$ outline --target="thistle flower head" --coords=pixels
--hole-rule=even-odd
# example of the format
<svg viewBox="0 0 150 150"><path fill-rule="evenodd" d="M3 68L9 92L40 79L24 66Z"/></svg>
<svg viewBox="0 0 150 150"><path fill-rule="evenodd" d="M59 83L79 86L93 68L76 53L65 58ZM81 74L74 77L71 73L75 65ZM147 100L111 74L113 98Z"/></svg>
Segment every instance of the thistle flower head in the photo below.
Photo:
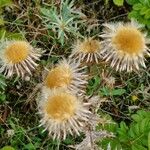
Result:
<svg viewBox="0 0 150 150"><path fill-rule="evenodd" d="M146 54L150 55L150 51L146 45L149 42L145 34L141 32L140 27L139 25L132 21L131 23L127 23L125 24L121 23L111 24L104 24L106 30L105 30L103 35L101 35L104 39L103 45L104 47L102 54L103 55L105 60L108 61L110 61L111 65L111 66L116 68L116 70L122 71L124 70L131 71L136 69L137 70L139 69L139 65L140 66L146 67L144 61L144 55Z"/></svg>
<svg viewBox="0 0 150 150"><path fill-rule="evenodd" d="M14 74L16 74L19 76L24 77L24 73L25 75L27 73L32 74L31 71L32 70L38 65L34 62L37 60L39 60L40 55L41 57L41 52L37 50L34 50L33 48L28 42L24 41L6 41L2 44L1 48L0 63L1 65L0 72L4 72L4 75L8 76L6 77L10 77Z"/></svg>
<svg viewBox="0 0 150 150"><path fill-rule="evenodd" d="M78 91L82 93L83 92L85 91L81 90L84 88L86 83L87 83L86 78L87 76L83 70L85 68L81 67L79 62L67 61L64 59L63 61L59 62L59 64L51 70L49 71L47 76L44 80L44 84L45 86L44 91L46 87L46 89L48 89L61 88L59 87L67 88L72 91L74 92L78 92Z"/></svg>
<svg viewBox="0 0 150 150"><path fill-rule="evenodd" d="M41 125L43 125L45 126L45 130L48 130L50 136L53 136L53 139L58 138L56 139L61 139L61 138L65 139L67 134L70 133L72 136L74 132L77 135L81 134L78 132L82 131L84 124L88 119L88 117L90 113L87 109L76 96L69 92L65 90L59 89L55 90L51 90L51 92L46 96L42 98L39 104L39 112L41 115L42 116L41 121Z"/></svg>
<svg viewBox="0 0 150 150"><path fill-rule="evenodd" d="M93 61L97 63L98 63L101 57L100 53L101 49L101 43L99 41L92 38L85 38L84 41L79 41L75 44L74 45L74 46L71 56L69 57L74 58L75 58L81 61L86 61L87 63L89 62L93 62Z"/></svg>

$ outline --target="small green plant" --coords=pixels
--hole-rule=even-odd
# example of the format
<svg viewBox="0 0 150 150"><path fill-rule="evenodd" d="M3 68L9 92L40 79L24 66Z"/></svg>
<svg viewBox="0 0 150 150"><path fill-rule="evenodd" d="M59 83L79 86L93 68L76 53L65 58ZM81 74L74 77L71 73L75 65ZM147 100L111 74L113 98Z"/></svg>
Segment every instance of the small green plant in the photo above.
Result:
<svg viewBox="0 0 150 150"><path fill-rule="evenodd" d="M4 102L6 98L5 90L6 84L5 77L4 76L0 74L0 103Z"/></svg>
<svg viewBox="0 0 150 150"><path fill-rule="evenodd" d="M121 123L117 124L114 126L114 124L110 124L104 127L107 130L113 132L116 134L116 138L112 139L108 138L103 140L101 143L103 148L105 148L109 145L107 144L110 143L111 150L117 150L115 149L121 150L119 149L128 150L149 150L150 148L150 127L150 111L139 110L137 113L132 115L131 117L133 120L133 122L132 123L128 125L123 121ZM113 127L111 127L112 125Z"/></svg>
<svg viewBox="0 0 150 150"><path fill-rule="evenodd" d="M132 18L135 19L140 23L147 26L149 29L150 27L150 1L148 0L127 0L127 3L131 5L132 6L132 10L128 15L128 16L131 20Z"/></svg>
<svg viewBox="0 0 150 150"><path fill-rule="evenodd" d="M0 39L4 38L11 39L24 39L24 37L23 33L19 32L10 32L6 30L6 24L8 23L6 19L5 21L4 12L4 8L13 6L13 4L12 0L0 0L0 28L1 26L0 31Z"/></svg>
<svg viewBox="0 0 150 150"><path fill-rule="evenodd" d="M99 76L96 76L94 77L90 80L89 81L87 88L87 94L90 95L94 94L94 92L98 89L100 84L100 80L101 80Z"/></svg>
<svg viewBox="0 0 150 150"><path fill-rule="evenodd" d="M78 24L84 22L81 19L81 18L83 15L80 11L76 10L74 6L74 1L69 2L68 0L64 0L66 1L62 1L60 5L60 9L58 11L58 8L54 5L53 4L51 8L41 8L41 12L43 16L43 22L47 28L53 30L57 35L57 37L59 41L63 46L65 39L68 39L69 35L76 35L80 36L79 31L78 33L78 28L79 28Z"/></svg>
<svg viewBox="0 0 150 150"><path fill-rule="evenodd" d="M118 6L123 6L124 0L113 0L113 3Z"/></svg>
<svg viewBox="0 0 150 150"><path fill-rule="evenodd" d="M0 25L4 25L5 23L5 22L2 15L3 9L3 7L12 5L12 1L10 0L1 0L0 3Z"/></svg>
<svg viewBox="0 0 150 150"><path fill-rule="evenodd" d="M0 150L15 150L13 147L9 146L5 146L1 149Z"/></svg>
<svg viewBox="0 0 150 150"><path fill-rule="evenodd" d="M112 89L106 86L101 87L100 85L101 83L102 78L101 80L100 78L97 74L97 76L95 76L91 79L89 81L87 88L87 94L89 95L93 95L95 91L96 93L98 90L98 94L102 96L120 96L124 94L125 92L126 94L126 90L121 88L117 88L113 89L115 88Z"/></svg>
<svg viewBox="0 0 150 150"><path fill-rule="evenodd" d="M5 90L6 85L5 81L5 77L4 76L0 74L0 89Z"/></svg>
<svg viewBox="0 0 150 150"><path fill-rule="evenodd" d="M123 6L124 2L124 0L113 0L113 3L117 6ZM111 0L105 0L105 4L107 5L110 1Z"/></svg>
<svg viewBox="0 0 150 150"><path fill-rule="evenodd" d="M120 96L124 94L125 92L126 94L126 90L124 89L116 89L118 88L114 89L110 89L106 87L103 87L100 91L100 95L105 96Z"/></svg>

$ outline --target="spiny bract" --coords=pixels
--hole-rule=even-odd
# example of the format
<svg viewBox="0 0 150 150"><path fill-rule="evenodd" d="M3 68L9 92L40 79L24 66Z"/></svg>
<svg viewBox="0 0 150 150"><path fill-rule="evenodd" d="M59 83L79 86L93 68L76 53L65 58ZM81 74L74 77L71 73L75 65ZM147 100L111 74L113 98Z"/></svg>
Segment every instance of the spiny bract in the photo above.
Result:
<svg viewBox="0 0 150 150"><path fill-rule="evenodd" d="M86 38L82 41L78 41L76 42L78 43L74 44L72 53L70 57L74 59L76 59L80 61L84 61L88 63L89 62L94 62L98 63L101 59L101 55L100 54L102 46L101 48L101 42L92 38Z"/></svg>

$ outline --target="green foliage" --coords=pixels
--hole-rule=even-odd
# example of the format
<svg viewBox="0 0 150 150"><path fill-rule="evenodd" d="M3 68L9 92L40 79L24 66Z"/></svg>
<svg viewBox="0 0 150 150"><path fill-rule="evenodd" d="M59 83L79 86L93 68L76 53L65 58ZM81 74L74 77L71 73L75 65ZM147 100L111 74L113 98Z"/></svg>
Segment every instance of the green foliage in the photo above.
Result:
<svg viewBox="0 0 150 150"><path fill-rule="evenodd" d="M131 5L132 5L132 10L128 15L129 18L131 19L135 19L140 23L147 26L149 29L150 27L150 1L148 0L127 0L127 3Z"/></svg>
<svg viewBox="0 0 150 150"><path fill-rule="evenodd" d="M11 39L17 39L15 40L20 39L24 39L24 37L22 33L16 33L8 32L5 28L5 24L8 22L4 20L3 15L3 8L5 7L12 6L13 5L12 0L0 0L0 27L1 25L0 34L0 39L6 37L4 38Z"/></svg>
<svg viewBox="0 0 150 150"><path fill-rule="evenodd" d="M19 40L24 39L24 37L23 33L14 33L6 31L7 30L3 28L1 29L0 30L0 39L3 38L9 39L12 40L10 39Z"/></svg>
<svg viewBox="0 0 150 150"><path fill-rule="evenodd" d="M0 25L4 25L5 23L5 22L2 15L3 10L3 6L4 7L12 5L12 1L10 0L0 0Z"/></svg>
<svg viewBox="0 0 150 150"><path fill-rule="evenodd" d="M17 118L17 116L15 113L15 117L11 117L8 119L7 120L7 124L9 124L11 131L12 129L14 133L8 138L8 140L5 139L4 136L6 134L8 136L6 133L7 131L7 129L2 129L0 124L0 138L1 136L0 142L4 140L6 140L4 145L1 146L10 145L16 150L35 150L39 149L48 150L52 150L59 149L58 147L61 145L61 146L65 144L64 148L60 147L60 149L64 149L65 149L67 145L70 145L75 143L73 138L71 137L66 138L66 140L61 143L61 142L57 140L53 140L48 136L47 132L42 133L43 129L44 128L39 128L38 124L39 126L38 118L37 116L33 116L33 118L31 119L32 116L28 116L28 115L25 117L27 122L23 124L25 125L20 125L20 121L21 119L25 120L25 119L22 118L24 115L20 118ZM34 124L34 127L32 128L31 122L32 123ZM36 121L36 123L34 119L38 120ZM29 121L29 118L30 119L32 120ZM20 113L19 115L21 116Z"/></svg>
<svg viewBox="0 0 150 150"><path fill-rule="evenodd" d="M97 90L99 86L101 81L99 76L96 76L90 80L89 81L87 88L87 93L88 95L92 95L93 94L95 90Z"/></svg>
<svg viewBox="0 0 150 150"><path fill-rule="evenodd" d="M123 6L124 0L113 0L114 4L118 6Z"/></svg>
<svg viewBox="0 0 150 150"><path fill-rule="evenodd" d="M68 0L62 0L60 6L60 10L58 10L56 6L53 5L51 8L41 8L41 12L43 16L43 22L47 28L53 30L57 35L57 37L60 43L63 45L65 41L71 35L69 34L76 36L81 36L78 31L79 27L78 25L83 22L81 19L81 18L83 14L79 11L77 11L74 7L74 1L69 2Z"/></svg>
<svg viewBox="0 0 150 150"><path fill-rule="evenodd" d="M5 77L4 76L0 74L0 103L4 102L6 98L5 90L6 84Z"/></svg>
<svg viewBox="0 0 150 150"><path fill-rule="evenodd" d="M150 150L150 131L148 134L148 150Z"/></svg>
<svg viewBox="0 0 150 150"><path fill-rule="evenodd" d="M121 148L124 150L148 150L149 148L150 125L150 111L139 110L136 114L135 114L130 117L134 120L128 125L123 121L117 125L116 125L114 130L110 132L114 132L115 135L116 133L116 137L113 139L108 139L110 138L105 139L101 142L101 146L104 148L106 148L109 142L112 150L116 150L116 149L120 150ZM105 129L108 130L107 126L106 125Z"/></svg>
<svg viewBox="0 0 150 150"><path fill-rule="evenodd" d="M0 100L2 116L4 122L1 123L1 113L0 116L0 143L2 150L30 150L43 149L47 150L60 149L71 149L70 147L82 141L83 136L75 138L71 136L67 136L66 140L60 142L55 140L51 140L47 132L42 133L43 127L38 128L39 122L39 117L36 115L37 109L34 99L26 106L26 100L28 97L28 92L32 92L32 88L37 82L41 82L41 77L39 79L38 71L41 76L44 67L54 65L62 56L67 57L70 52L66 53L66 51L60 52L60 48L66 50L69 46L68 42L70 43L78 37L81 37L80 33L87 36L82 29L88 24L89 28L95 25L96 18L100 25L97 30L94 31L90 30L89 36L100 34L101 30L101 23L105 21L112 20L116 21L122 19L122 13L127 12L130 8L125 6L116 10L117 5L118 6L123 6L125 1L129 4L133 6L133 10L129 13L129 17L136 19L140 22L145 18L149 18L149 0L108 0L104 0L105 4L108 4L108 7L103 7L103 1L93 1L85 3L81 1L61 0L54 1L53 5L51 0L42 2L35 0L31 2L23 1L17 4L18 1L15 1L15 8L8 6L13 6L11 0L0 0L0 38L15 39L24 39L24 32L28 41L34 43L39 47L45 49L51 49L50 53L43 56L39 66L29 82L23 82L13 78L11 81L7 80L8 87L6 88L6 82L4 77L0 74ZM87 95L96 95L98 94L104 98L108 99L108 103L104 103L98 112L99 114L102 109L118 119L117 113L121 114L125 117L135 110L128 112L128 107L132 104L141 107L149 107L149 103L145 103L148 101L142 101L146 95L145 89L148 88L149 82L149 73L147 69L147 75L142 75L138 78L135 74L117 73L112 69L110 72L116 79L113 87L109 87L100 76L103 69L107 72L107 68L105 69L100 64L100 68L96 66L94 71L90 70L92 75L96 74L89 82L87 89ZM97 128L106 130L114 133L116 137L112 139L108 138L99 143L104 149L111 150L117 149L120 150L141 150L146 149L150 150L150 121L149 119L150 113L145 111L139 111L135 114L131 116L133 120L129 125L127 120L120 123L113 121L109 124L103 124L97 127ZM130 103L128 100L132 95L133 94L138 95L138 101L134 103ZM87 24L83 20L84 16L79 9L82 9L87 16L86 20ZM8 135L10 129L14 131L14 134ZM148 26L149 19L146 19L144 24ZM3 110L6 104L10 110ZM39 35L37 38L33 38L32 34ZM40 24L41 18L45 28ZM20 31L23 33L12 33ZM59 46L60 43L65 46ZM146 91L149 95L149 90ZM113 101L109 103L112 98ZM7 97L7 103L6 100L6 95ZM111 5L113 3L116 5ZM77 6L79 10L76 9ZM11 145L12 147L6 145ZM41 15L39 12L40 9Z"/></svg>
<svg viewBox="0 0 150 150"><path fill-rule="evenodd" d="M103 87L100 91L100 95L105 96L119 96L123 95L126 91L125 89L110 89L106 87Z"/></svg>
<svg viewBox="0 0 150 150"><path fill-rule="evenodd" d="M5 77L4 76L0 74L0 88L1 90L5 90L6 84Z"/></svg>
<svg viewBox="0 0 150 150"><path fill-rule="evenodd" d="M12 0L0 0L0 9L3 7L12 5Z"/></svg>
<svg viewBox="0 0 150 150"><path fill-rule="evenodd" d="M99 91L98 93L102 96L120 96L124 94L125 92L126 94L126 90L125 89L121 89L115 88L117 89L111 89L105 86L106 87L100 87L101 80L99 76L98 75L94 77L90 80L89 81L87 88L87 93L88 95L92 95L95 91Z"/></svg>
<svg viewBox="0 0 150 150"><path fill-rule="evenodd" d="M124 2L124 0L113 0L113 3L117 6L123 6ZM110 0L105 0L105 5L107 5L108 4Z"/></svg>
<svg viewBox="0 0 150 150"><path fill-rule="evenodd" d="M9 146L5 146L1 149L0 150L15 150L13 147Z"/></svg>

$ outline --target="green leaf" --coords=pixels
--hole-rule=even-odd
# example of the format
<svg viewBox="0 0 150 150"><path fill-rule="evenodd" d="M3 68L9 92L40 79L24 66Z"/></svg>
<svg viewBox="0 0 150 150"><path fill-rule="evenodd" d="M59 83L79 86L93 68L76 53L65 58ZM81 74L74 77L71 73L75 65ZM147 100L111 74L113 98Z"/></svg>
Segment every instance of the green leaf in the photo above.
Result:
<svg viewBox="0 0 150 150"><path fill-rule="evenodd" d="M26 145L25 146L24 148L28 150L36 150L35 146L31 143L30 143Z"/></svg>
<svg viewBox="0 0 150 150"><path fill-rule="evenodd" d="M136 144L132 144L132 150L147 150L147 148L146 148L141 145Z"/></svg>
<svg viewBox="0 0 150 150"><path fill-rule="evenodd" d="M22 33L15 33L6 31L3 27L0 31L0 40L3 36L4 37L10 40L14 39L15 40L21 40L25 39L24 36L24 34Z"/></svg>
<svg viewBox="0 0 150 150"><path fill-rule="evenodd" d="M136 113L141 116L141 119L146 118L150 118L149 115L150 117L150 111L140 110Z"/></svg>
<svg viewBox="0 0 150 150"><path fill-rule="evenodd" d="M107 87L103 87L100 92L101 95L108 96L119 96L123 95L126 91L125 89L108 89Z"/></svg>
<svg viewBox="0 0 150 150"><path fill-rule="evenodd" d="M135 114L130 117L132 117L134 121L138 122L142 119L141 118L139 115Z"/></svg>
<svg viewBox="0 0 150 150"><path fill-rule="evenodd" d="M133 129L132 128L134 127L130 127L129 131L129 135L131 138L135 138L135 133Z"/></svg>
<svg viewBox="0 0 150 150"><path fill-rule="evenodd" d="M87 94L89 95L93 94L93 93L98 87L100 83L100 77L98 76L96 76L90 80L89 81L87 88Z"/></svg>
<svg viewBox="0 0 150 150"><path fill-rule="evenodd" d="M133 8L135 10L139 10L144 6L140 3L138 3L134 5Z"/></svg>
<svg viewBox="0 0 150 150"><path fill-rule="evenodd" d="M124 89L115 89L112 91L112 95L117 96L117 95L120 96L124 94L125 92L126 94L126 90Z"/></svg>
<svg viewBox="0 0 150 150"><path fill-rule="evenodd" d="M5 22L1 16L0 19L0 27L2 24L2 27L5 23Z"/></svg>
<svg viewBox="0 0 150 150"><path fill-rule="evenodd" d="M21 40L25 39L24 36L24 34L22 33L14 33L6 32L6 36L8 39Z"/></svg>
<svg viewBox="0 0 150 150"><path fill-rule="evenodd" d="M126 132L128 129L127 124L126 126L125 122L122 121L120 124L121 131L122 130Z"/></svg>
<svg viewBox="0 0 150 150"><path fill-rule="evenodd" d="M58 22L57 19L58 21L58 16L59 16L57 12L56 8L51 7L53 8L49 9L43 8L40 9L42 14L42 15L46 16L43 18L46 18L46 22L50 21L53 22Z"/></svg>
<svg viewBox="0 0 150 150"><path fill-rule="evenodd" d="M63 142L67 145L75 144L74 143L74 141L70 138L66 138Z"/></svg>
<svg viewBox="0 0 150 150"><path fill-rule="evenodd" d="M12 4L12 0L0 0L0 8L7 6L13 5Z"/></svg>
<svg viewBox="0 0 150 150"><path fill-rule="evenodd" d="M148 9L145 13L144 19L145 18L146 19L150 19L150 9Z"/></svg>
<svg viewBox="0 0 150 150"><path fill-rule="evenodd" d="M40 9L42 14L48 17L51 17L49 16L51 13L51 9L42 8Z"/></svg>
<svg viewBox="0 0 150 150"><path fill-rule="evenodd" d="M5 77L4 76L0 74L0 88L3 90L5 90L5 88L7 85L6 84Z"/></svg>
<svg viewBox="0 0 150 150"><path fill-rule="evenodd" d="M149 0L139 0L141 4L142 3L144 5L148 6L149 8L150 2Z"/></svg>
<svg viewBox="0 0 150 150"><path fill-rule="evenodd" d="M111 139L109 138L105 138L107 139L103 139L103 140L99 142L100 147L101 147L105 150L107 149L108 143L110 143L111 149L112 150L121 150L122 149L120 141L116 138Z"/></svg>
<svg viewBox="0 0 150 150"><path fill-rule="evenodd" d="M110 0L105 0L105 5L108 5L109 1Z"/></svg>
<svg viewBox="0 0 150 150"><path fill-rule="evenodd" d="M128 131L128 127L125 123L125 122L122 121L120 124L120 127L117 131L118 135L120 139L120 141L124 142L128 140L128 134L127 136Z"/></svg>
<svg viewBox="0 0 150 150"><path fill-rule="evenodd" d="M6 31L3 27L1 30L0 28L0 39L3 37L5 37Z"/></svg>
<svg viewBox="0 0 150 150"><path fill-rule="evenodd" d="M143 6L140 11L140 15L145 15L148 9L146 6Z"/></svg>
<svg viewBox="0 0 150 150"><path fill-rule="evenodd" d="M134 130L137 136L138 135L140 134L140 126L141 125L137 124L134 126Z"/></svg>
<svg viewBox="0 0 150 150"><path fill-rule="evenodd" d="M73 5L73 0L70 4L72 5L69 5L69 1L67 0L66 1L62 1L61 7L62 5L61 9L61 13L64 21L67 21L71 16L72 18L72 12L71 12Z"/></svg>
<svg viewBox="0 0 150 150"><path fill-rule="evenodd" d="M9 146L4 146L4 147L0 149L1 150L15 150L13 147Z"/></svg>
<svg viewBox="0 0 150 150"><path fill-rule="evenodd" d="M150 133L149 131L148 138L148 150L150 150Z"/></svg>
<svg viewBox="0 0 150 150"><path fill-rule="evenodd" d="M139 12L135 10L133 12L132 10L129 14L128 12L128 17L129 19L136 18L134 19L139 19L140 15L139 17Z"/></svg>
<svg viewBox="0 0 150 150"><path fill-rule="evenodd" d="M142 134L145 130L150 129L150 119L148 118L144 118L141 122L139 122L140 127L140 131Z"/></svg>
<svg viewBox="0 0 150 150"><path fill-rule="evenodd" d="M134 114L130 117L134 119L133 120L137 122L141 122L143 119L148 118L149 118L150 114L150 112L148 111L141 110L137 111L137 114Z"/></svg>
<svg viewBox="0 0 150 150"><path fill-rule="evenodd" d="M126 0L128 4L133 5L139 2L139 0Z"/></svg>
<svg viewBox="0 0 150 150"><path fill-rule="evenodd" d="M114 4L118 6L123 6L124 0L113 0Z"/></svg>
<svg viewBox="0 0 150 150"><path fill-rule="evenodd" d="M0 103L5 101L6 99L6 94L4 93L1 94L0 92Z"/></svg>

